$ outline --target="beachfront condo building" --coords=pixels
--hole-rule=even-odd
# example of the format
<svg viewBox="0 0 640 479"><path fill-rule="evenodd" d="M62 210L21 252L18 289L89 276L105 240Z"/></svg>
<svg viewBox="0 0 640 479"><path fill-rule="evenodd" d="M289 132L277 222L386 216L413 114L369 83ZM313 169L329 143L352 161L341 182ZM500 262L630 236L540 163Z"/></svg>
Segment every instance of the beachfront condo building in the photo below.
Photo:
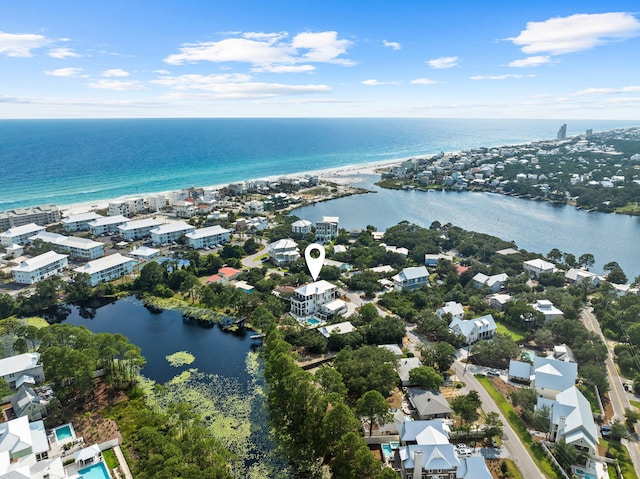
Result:
<svg viewBox="0 0 640 479"><path fill-rule="evenodd" d="M146 208L150 211L159 211L167 206L167 198L163 195L154 195L146 198L145 203L146 201Z"/></svg>
<svg viewBox="0 0 640 479"><path fill-rule="evenodd" d="M13 227L25 225L30 223L34 223L43 226L60 221L61 216L58 207L54 205L41 205L36 207L24 208L18 208L2 212L0 212L0 230L6 230Z"/></svg>
<svg viewBox="0 0 640 479"><path fill-rule="evenodd" d="M11 269L13 279L16 283L25 284L34 284L51 276L60 274L68 267L68 256L57 253L52 250L43 254L24 261L19 265Z"/></svg>
<svg viewBox="0 0 640 479"><path fill-rule="evenodd" d="M19 245L23 245L29 242L30 237L40 232L45 231L45 227L32 223L30 223L25 225L11 228L0 234L0 244L6 247L14 244Z"/></svg>
<svg viewBox="0 0 640 479"><path fill-rule="evenodd" d="M89 213L71 214L61 220L61 223L65 232L85 231L89 231L89 223L95 220L104 217L94 212L87 212Z"/></svg>
<svg viewBox="0 0 640 479"><path fill-rule="evenodd" d="M145 203L143 198L137 198L135 199L130 199L126 200L116 201L109 202L108 209L108 216L116 216L120 215L129 216L144 211L145 207Z"/></svg>
<svg viewBox="0 0 640 479"><path fill-rule="evenodd" d="M219 245L230 242L231 237L231 231L218 225L213 226L195 230L186 234L187 244L195 249L200 249Z"/></svg>
<svg viewBox="0 0 640 479"><path fill-rule="evenodd" d="M164 224L150 230L151 240L154 245L160 245L172 243L182 236L184 236L188 233L195 231L195 227L184 222L174 222L172 223Z"/></svg>
<svg viewBox="0 0 640 479"><path fill-rule="evenodd" d="M74 269L74 272L81 273L85 273L89 275L91 279L91 286L95 286L101 282L108 282L122 277L133 272L133 268L136 263L135 259L125 257L117 253L87 263L80 267Z"/></svg>

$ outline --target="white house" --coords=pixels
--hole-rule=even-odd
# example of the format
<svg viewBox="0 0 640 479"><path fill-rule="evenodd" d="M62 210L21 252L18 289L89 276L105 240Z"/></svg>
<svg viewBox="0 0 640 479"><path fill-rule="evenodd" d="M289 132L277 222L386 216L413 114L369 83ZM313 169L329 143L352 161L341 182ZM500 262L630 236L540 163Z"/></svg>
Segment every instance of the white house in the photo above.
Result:
<svg viewBox="0 0 640 479"><path fill-rule="evenodd" d="M480 288L484 286L488 286L490 293L496 293L500 291L506 287L509 278L507 274L503 273L489 276L482 273L477 273L472 279L473 284L476 288Z"/></svg>
<svg viewBox="0 0 640 479"><path fill-rule="evenodd" d="M104 217L94 212L86 212L88 213L70 214L61 220L61 223L63 226L64 231L68 232L83 231L89 231L89 223L95 220Z"/></svg>
<svg viewBox="0 0 640 479"><path fill-rule="evenodd" d="M489 297L489 306L500 312L503 312L508 302L511 301L511 295L503 293L495 293Z"/></svg>
<svg viewBox="0 0 640 479"><path fill-rule="evenodd" d="M45 377L39 353L25 353L1 359L0 360L0 375L7 383L10 388L15 389L19 388L23 384L33 385L44 381Z"/></svg>
<svg viewBox="0 0 640 479"><path fill-rule="evenodd" d="M445 260L453 262L454 258L453 256L447 254L440 253L436 254L425 254L425 266L429 266L432 267L437 265L440 260Z"/></svg>
<svg viewBox="0 0 640 479"><path fill-rule="evenodd" d="M533 371L534 376L533 385L538 396L554 400L559 393L575 385L577 374L577 363L562 361L552 358L536 357L534 358Z"/></svg>
<svg viewBox="0 0 640 479"><path fill-rule="evenodd" d="M596 274L586 270L582 269L577 269L573 268L568 270L565 274L565 279L568 283L572 284L577 283L586 283L590 287L594 288L600 285L602 281L602 278Z"/></svg>
<svg viewBox="0 0 640 479"><path fill-rule="evenodd" d="M117 227L120 235L124 239L128 241L139 240L150 236L150 230L160 225L160 222L152 218L140 219L142 220L129 221Z"/></svg>
<svg viewBox="0 0 640 479"><path fill-rule="evenodd" d="M0 423L0 477L14 478L45 478L37 469L42 469L48 465L46 461L50 447L47 439L46 430L42 420L30 423L27 417L23 416L7 422ZM62 461L58 457L59 465L56 469L63 474L49 477L67 477L62 466ZM31 474L33 468L35 475Z"/></svg>
<svg viewBox="0 0 640 479"><path fill-rule="evenodd" d="M346 334L355 331L356 329L351 322L347 321L338 323L317 328L318 332L328 339L332 334Z"/></svg>
<svg viewBox="0 0 640 479"><path fill-rule="evenodd" d="M187 234L188 233L195 231L195 227L184 222L174 222L172 223L164 224L150 230L151 240L154 245L161 245L170 243Z"/></svg>
<svg viewBox="0 0 640 479"><path fill-rule="evenodd" d="M88 223L90 233L95 236L97 236L116 233L118 230L118 226L126 223L131 220L127 217L120 215L115 216L110 216L98 218Z"/></svg>
<svg viewBox="0 0 640 479"><path fill-rule="evenodd" d="M541 274L548 273L552 273L556 271L556 268L554 264L541 259L531 259L533 260L524 261L523 265L524 271L528 273L532 278L538 278Z"/></svg>
<svg viewBox="0 0 640 479"><path fill-rule="evenodd" d="M51 276L60 274L68 267L68 255L64 255L51 251L49 251L33 258L24 261L19 265L15 267L11 270L14 281L21 284L34 284Z"/></svg>
<svg viewBox="0 0 640 479"><path fill-rule="evenodd" d="M597 454L597 446L599 441L597 429L589 402L576 387L573 385L556 395L555 401L540 397L535 409L546 407L549 413L551 427L548 435L552 441L564 440L568 444L591 454Z"/></svg>
<svg viewBox="0 0 640 479"><path fill-rule="evenodd" d="M99 258L104 255L104 244L90 239L72 236L67 236L55 233L43 231L29 238L32 242L38 240L53 246L54 250L59 253L66 253L73 258L88 260Z"/></svg>
<svg viewBox="0 0 640 479"><path fill-rule="evenodd" d="M74 269L75 272L89 274L91 278L91 286L95 286L101 282L106 282L117 279L126 275L132 273L135 262L132 258L125 257L117 253L87 263L80 267Z"/></svg>
<svg viewBox="0 0 640 479"><path fill-rule="evenodd" d="M230 242L231 234L230 230L224 228L219 225L215 225L186 233L187 244L195 249L201 249L207 247L214 246Z"/></svg>
<svg viewBox="0 0 640 479"><path fill-rule="evenodd" d="M540 299L530 306L535 310L543 314L546 321L557 318L563 317L563 312L554 305L551 301L544 299Z"/></svg>
<svg viewBox="0 0 640 479"><path fill-rule="evenodd" d="M338 234L339 224L339 217L327 216L323 216L322 221L316 222L316 230L315 234L316 240L323 243L328 242L336 238Z"/></svg>
<svg viewBox="0 0 640 479"><path fill-rule="evenodd" d="M298 244L292 239L289 238L285 239L281 239L269 244L268 249L270 258L278 265L285 265L300 258L300 254L298 248Z"/></svg>
<svg viewBox="0 0 640 479"><path fill-rule="evenodd" d="M416 289L428 284L429 276L429 272L425 266L404 268L401 272L393 276L392 278L395 290L402 290L403 288L412 289Z"/></svg>
<svg viewBox="0 0 640 479"><path fill-rule="evenodd" d="M463 305L454 301L450 301L445 303L443 307L436 310L436 314L441 318L446 314L450 314L453 319L463 319L464 315L464 310Z"/></svg>
<svg viewBox="0 0 640 479"><path fill-rule="evenodd" d="M297 234L305 235L311 233L313 224L308 220L302 219L297 221L296 221L291 224L292 233Z"/></svg>
<svg viewBox="0 0 640 479"><path fill-rule="evenodd" d="M449 327L453 332L464 336L465 340L465 344L471 344L481 340L493 338L497 330L497 326L491 314L489 314L474 319L464 320L457 318L453 319L449 325Z"/></svg>
<svg viewBox="0 0 640 479"><path fill-rule="evenodd" d="M304 285L294 291L294 295L291 299L291 307L290 311L292 315L298 318L319 317L317 318L325 321L326 317L322 312L322 307L331 303L338 298L338 287L324 280L315 282Z"/></svg>
<svg viewBox="0 0 640 479"><path fill-rule="evenodd" d="M14 244L21 245L28 243L30 238L36 234L45 231L45 227L32 223L21 226L17 226L0 233L0 244L6 247Z"/></svg>

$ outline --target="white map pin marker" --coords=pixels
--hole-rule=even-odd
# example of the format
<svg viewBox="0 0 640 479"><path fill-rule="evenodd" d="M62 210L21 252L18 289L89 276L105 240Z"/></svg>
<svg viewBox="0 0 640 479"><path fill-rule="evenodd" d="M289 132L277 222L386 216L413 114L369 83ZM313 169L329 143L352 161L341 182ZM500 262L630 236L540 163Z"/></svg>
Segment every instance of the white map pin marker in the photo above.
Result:
<svg viewBox="0 0 640 479"><path fill-rule="evenodd" d="M308 269L314 281L316 281L319 275L323 265L325 257L325 251L323 246L316 243L314 243L307 246L305 250L305 258ZM312 257L310 253L314 250L318 251L319 255L317 258Z"/></svg>

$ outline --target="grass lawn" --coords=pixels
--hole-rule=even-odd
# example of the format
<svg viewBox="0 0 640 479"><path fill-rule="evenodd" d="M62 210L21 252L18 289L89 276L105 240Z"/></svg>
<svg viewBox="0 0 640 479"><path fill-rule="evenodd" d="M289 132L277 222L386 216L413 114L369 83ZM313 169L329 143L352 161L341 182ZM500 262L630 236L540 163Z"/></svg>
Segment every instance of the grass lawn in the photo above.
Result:
<svg viewBox="0 0 640 479"><path fill-rule="evenodd" d="M114 452L113 449L108 449L104 451L103 452L103 457L109 469L109 470L113 470L115 468L119 466L119 461L118 461Z"/></svg>
<svg viewBox="0 0 640 479"><path fill-rule="evenodd" d="M616 208L614 212L621 214L640 215L640 205L636 202L631 202L633 203L629 203L623 207Z"/></svg>
<svg viewBox="0 0 640 479"><path fill-rule="evenodd" d="M640 401L632 400L630 400L630 404L635 407L639 409L640 409Z"/></svg>
<svg viewBox="0 0 640 479"><path fill-rule="evenodd" d="M624 478L625 479L638 479L638 474L635 470L628 451L624 445L612 441L608 441L604 439L600 439L599 445L606 447L612 451L614 451ZM615 470L614 466L609 466L609 473L610 477L615 477L615 474L611 475L611 471Z"/></svg>
<svg viewBox="0 0 640 479"><path fill-rule="evenodd" d="M520 438L523 444L536 464L547 478L556 478L557 476L551 463L538 444L533 441L526 426L508 401L493 386L487 377L481 376L475 376L483 386L498 406L500 410L516 433Z"/></svg>
<svg viewBox="0 0 640 479"><path fill-rule="evenodd" d="M525 336L525 331L503 323L497 323L497 332L499 333L508 334L516 342L523 339Z"/></svg>

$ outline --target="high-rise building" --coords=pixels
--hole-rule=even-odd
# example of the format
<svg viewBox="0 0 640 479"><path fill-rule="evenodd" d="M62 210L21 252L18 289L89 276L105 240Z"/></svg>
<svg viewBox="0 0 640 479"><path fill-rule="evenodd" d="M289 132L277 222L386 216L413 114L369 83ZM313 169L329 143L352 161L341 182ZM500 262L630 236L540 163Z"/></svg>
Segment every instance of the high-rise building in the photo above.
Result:
<svg viewBox="0 0 640 479"><path fill-rule="evenodd" d="M558 132L557 137L558 140L562 140L566 139L567 128L567 124L563 124L560 128Z"/></svg>

